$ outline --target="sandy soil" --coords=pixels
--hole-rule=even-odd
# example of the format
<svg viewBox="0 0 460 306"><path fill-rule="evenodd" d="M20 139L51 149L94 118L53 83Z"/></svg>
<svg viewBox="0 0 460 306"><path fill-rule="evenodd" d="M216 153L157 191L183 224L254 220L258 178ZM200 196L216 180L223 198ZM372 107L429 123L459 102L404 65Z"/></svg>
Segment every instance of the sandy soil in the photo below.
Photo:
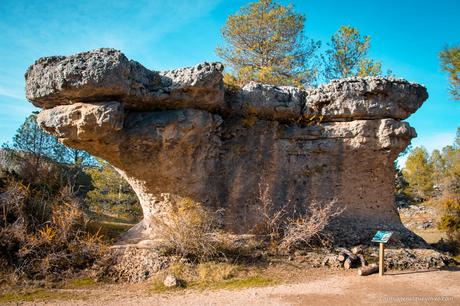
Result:
<svg viewBox="0 0 460 306"><path fill-rule="evenodd" d="M240 306L247 305L406 305L460 305L460 271L427 271L405 272L390 272L382 278L377 275L365 277L358 277L355 271L337 271L313 270L309 277L299 283L279 285L271 287L253 288L238 290L196 291L188 290L165 294L146 294L146 290L140 285L132 285L126 286L118 285L103 289L93 289L89 299L57 302L39 303L33 305L134 305L138 306L145 305L236 305ZM75 296L79 296L79 290L75 290ZM31 305L31 303L26 303L22 305Z"/></svg>

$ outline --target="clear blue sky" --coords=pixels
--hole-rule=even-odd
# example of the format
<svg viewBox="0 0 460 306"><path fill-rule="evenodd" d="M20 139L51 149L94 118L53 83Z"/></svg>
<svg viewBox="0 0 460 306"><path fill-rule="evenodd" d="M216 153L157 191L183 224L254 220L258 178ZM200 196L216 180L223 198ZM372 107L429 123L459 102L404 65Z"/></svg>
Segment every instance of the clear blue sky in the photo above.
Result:
<svg viewBox="0 0 460 306"><path fill-rule="evenodd" d="M0 143L9 141L26 116L34 109L24 96L24 74L28 66L41 56L64 55L101 47L113 47L121 50L130 58L140 62L150 69L160 70L193 65L200 62L218 60L214 52L216 45L221 43L220 30L228 15L249 1L231 0L107 1L84 0L74 1L52 1L0 0ZM460 0L430 1L426 0L376 1L365 0L351 1L298 0L293 2L297 11L307 15L306 34L312 38L323 41L323 45L341 25L351 25L372 38L371 57L382 60L384 69L391 69L396 75L425 85L429 90L430 98L419 111L407 120L416 128L419 136L413 141L414 145L423 145L428 149L440 148L453 142L456 130L460 123L460 102L453 101L448 97L446 75L439 70L438 52L447 44L460 44ZM280 1L286 5L290 1Z"/></svg>

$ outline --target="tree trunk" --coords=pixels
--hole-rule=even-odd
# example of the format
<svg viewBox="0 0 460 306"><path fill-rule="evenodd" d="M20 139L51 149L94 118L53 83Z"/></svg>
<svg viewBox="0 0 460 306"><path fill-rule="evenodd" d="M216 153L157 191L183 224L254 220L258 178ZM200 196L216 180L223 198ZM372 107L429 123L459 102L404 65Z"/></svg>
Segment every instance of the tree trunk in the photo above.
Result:
<svg viewBox="0 0 460 306"><path fill-rule="evenodd" d="M339 250L340 252L339 257L341 253L342 254L343 254L347 257L351 258L352 262L353 261L357 260L357 256L347 249L343 248L340 248Z"/></svg>
<svg viewBox="0 0 460 306"><path fill-rule="evenodd" d="M337 258L339 262L343 262L345 261L347 256L346 255L345 253L340 253Z"/></svg>
<svg viewBox="0 0 460 306"><path fill-rule="evenodd" d="M363 252L363 250L361 246L356 246L351 249L352 253L356 255L364 253Z"/></svg>
<svg viewBox="0 0 460 306"><path fill-rule="evenodd" d="M375 264L372 264L366 267L363 267L358 270L358 275L361 276L365 276L373 274L378 272L379 270L379 266Z"/></svg>
<svg viewBox="0 0 460 306"><path fill-rule="evenodd" d="M344 264L344 268L347 269L351 269L353 266L354 261L350 260L352 259L348 257L345 261Z"/></svg>

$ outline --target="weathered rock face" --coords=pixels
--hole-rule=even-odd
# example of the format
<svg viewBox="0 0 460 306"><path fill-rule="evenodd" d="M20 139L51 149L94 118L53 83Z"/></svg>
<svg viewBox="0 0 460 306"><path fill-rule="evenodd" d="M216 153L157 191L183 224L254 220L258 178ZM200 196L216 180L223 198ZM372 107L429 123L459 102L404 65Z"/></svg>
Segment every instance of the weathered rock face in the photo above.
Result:
<svg viewBox="0 0 460 306"><path fill-rule="evenodd" d="M427 98L426 88L403 80L370 77L338 80L314 89L305 90L252 83L239 90L225 91L222 81L222 64L206 63L194 67L165 72L149 71L136 62L130 61L120 52L112 49L100 49L67 57L40 58L26 73L27 98L43 110L38 117L39 125L69 146L85 150L108 161L118 169L137 193L144 211L144 220L131 233L142 236L155 236L155 225L150 216L160 216L176 198L189 197L212 209L224 208L223 224L228 230L238 233L248 232L260 218L259 186L267 186L276 208L285 207L290 213L306 211L312 202L326 203L334 200L347 208L337 221L338 226L353 225L360 235L368 235L378 227L401 228L393 197L394 161L416 135L408 123L401 121L417 110ZM346 236L350 234L344 229L340 235Z"/></svg>

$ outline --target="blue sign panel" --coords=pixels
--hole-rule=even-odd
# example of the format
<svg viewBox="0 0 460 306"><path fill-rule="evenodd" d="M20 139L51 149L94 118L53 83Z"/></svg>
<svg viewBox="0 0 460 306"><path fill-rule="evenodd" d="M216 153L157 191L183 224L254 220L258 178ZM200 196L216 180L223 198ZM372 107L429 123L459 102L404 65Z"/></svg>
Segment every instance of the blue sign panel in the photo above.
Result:
<svg viewBox="0 0 460 306"><path fill-rule="evenodd" d="M374 237L373 236L372 242L387 243L392 235L394 233L390 231L377 231L377 232Z"/></svg>

